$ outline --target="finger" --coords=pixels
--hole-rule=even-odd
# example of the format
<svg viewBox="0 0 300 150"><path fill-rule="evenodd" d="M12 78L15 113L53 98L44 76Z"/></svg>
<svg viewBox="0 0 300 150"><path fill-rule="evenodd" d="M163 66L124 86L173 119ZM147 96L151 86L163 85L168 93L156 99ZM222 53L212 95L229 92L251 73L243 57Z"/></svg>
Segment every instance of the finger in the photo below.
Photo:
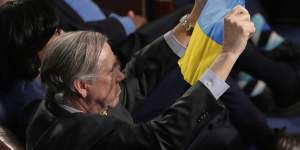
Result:
<svg viewBox="0 0 300 150"><path fill-rule="evenodd" d="M245 10L242 6L238 5L234 7L225 17L229 18L242 15L247 14L247 9L245 12Z"/></svg>
<svg viewBox="0 0 300 150"><path fill-rule="evenodd" d="M232 15L238 15L249 14L248 10L241 6L242 5L239 5L235 6L232 10Z"/></svg>
<svg viewBox="0 0 300 150"><path fill-rule="evenodd" d="M130 10L128 12L128 16L131 17L135 17L135 15L134 11Z"/></svg>
<svg viewBox="0 0 300 150"><path fill-rule="evenodd" d="M231 20L233 20L237 22L242 21L246 21L250 22L251 20L251 16L247 13L243 11L237 11L232 14L228 16L225 17L227 18L231 18Z"/></svg>
<svg viewBox="0 0 300 150"><path fill-rule="evenodd" d="M242 13L240 12L245 13L249 13L247 9L240 5L235 6L233 9L236 11L234 12L239 12Z"/></svg>
<svg viewBox="0 0 300 150"><path fill-rule="evenodd" d="M246 21L250 22L251 20L251 16L248 14L241 14L235 17L237 17L237 20Z"/></svg>
<svg viewBox="0 0 300 150"><path fill-rule="evenodd" d="M240 22L239 26L242 27L242 30L244 34L250 37L255 33L255 27L253 23L251 22Z"/></svg>
<svg viewBox="0 0 300 150"><path fill-rule="evenodd" d="M249 33L254 33L256 30L255 26L253 22L248 22L244 23L244 25L245 27Z"/></svg>
<svg viewBox="0 0 300 150"><path fill-rule="evenodd" d="M253 22L251 22L250 25L250 33L253 34L256 32L256 28Z"/></svg>

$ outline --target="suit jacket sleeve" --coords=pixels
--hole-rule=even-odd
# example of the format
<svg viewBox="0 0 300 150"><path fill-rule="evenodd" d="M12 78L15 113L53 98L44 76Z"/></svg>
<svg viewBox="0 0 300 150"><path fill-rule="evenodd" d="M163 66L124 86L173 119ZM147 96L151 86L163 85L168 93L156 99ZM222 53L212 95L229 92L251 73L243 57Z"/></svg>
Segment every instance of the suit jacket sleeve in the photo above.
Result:
<svg viewBox="0 0 300 150"><path fill-rule="evenodd" d="M122 85L122 92L120 98L122 104L131 112L141 104L143 103L144 97L148 95L148 94L163 78L166 74L176 66L179 58L169 47L166 43L163 36L155 41L133 55L132 58L125 68L125 73L126 77Z"/></svg>
<svg viewBox="0 0 300 150"><path fill-rule="evenodd" d="M222 112L225 113L223 106L218 103L209 92L202 84L203 83L198 82L195 86L192 87L180 98L164 113L156 119L143 124L138 125L134 125L120 122L121 125L114 129L112 134L108 134L109 138L106 138L100 142L95 145L95 149L99 148L115 150L116 149L126 149L137 150L141 149L145 150L150 149L148 150L178 149L189 139L192 134L193 129L198 128L196 129L201 131L205 130L208 123Z"/></svg>

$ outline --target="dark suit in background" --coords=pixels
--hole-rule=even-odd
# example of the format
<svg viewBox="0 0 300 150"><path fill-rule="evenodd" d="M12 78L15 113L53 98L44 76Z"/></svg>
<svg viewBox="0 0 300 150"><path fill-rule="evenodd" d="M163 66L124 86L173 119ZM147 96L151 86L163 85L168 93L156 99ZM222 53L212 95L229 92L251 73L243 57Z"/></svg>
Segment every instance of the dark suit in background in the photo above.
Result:
<svg viewBox="0 0 300 150"><path fill-rule="evenodd" d="M69 5L62 0L45 0L54 8L56 9L57 13L61 20L62 26L67 30L77 30L82 29L95 31L100 32L108 37L110 45L111 45L114 52L121 60L122 64L126 64L130 59L131 55L145 46L174 27L174 26L178 24L180 18L191 11L192 5L186 6L166 16L154 21L147 24L133 33L127 36L124 28L120 22L116 19L107 17L106 19L99 21L84 22L84 20L78 15L76 11L72 9ZM110 14L112 12L108 10L101 6L101 8L106 15Z"/></svg>

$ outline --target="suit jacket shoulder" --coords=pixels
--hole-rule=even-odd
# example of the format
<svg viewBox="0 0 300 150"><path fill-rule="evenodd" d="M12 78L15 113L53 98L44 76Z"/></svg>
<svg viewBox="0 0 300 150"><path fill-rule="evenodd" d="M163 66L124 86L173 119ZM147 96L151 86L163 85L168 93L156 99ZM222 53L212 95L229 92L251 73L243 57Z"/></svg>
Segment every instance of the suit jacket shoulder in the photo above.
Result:
<svg viewBox="0 0 300 150"><path fill-rule="evenodd" d="M109 117L101 116L98 114L74 113L70 113L64 110L57 105L51 102L47 102L43 101L40 105L27 131L28 135L27 142L27 149L47 150L60 149L67 149L78 150L89 149L103 138L112 132L116 128L122 124L126 124L126 123L114 117Z"/></svg>

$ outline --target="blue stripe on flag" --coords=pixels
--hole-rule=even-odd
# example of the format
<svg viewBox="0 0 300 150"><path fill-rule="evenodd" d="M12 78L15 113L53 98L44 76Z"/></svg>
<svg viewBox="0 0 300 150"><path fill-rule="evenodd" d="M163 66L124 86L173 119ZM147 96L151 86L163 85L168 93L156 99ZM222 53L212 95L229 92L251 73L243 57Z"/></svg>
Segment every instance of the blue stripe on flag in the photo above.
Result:
<svg viewBox="0 0 300 150"><path fill-rule="evenodd" d="M221 45L223 41L223 35L224 21L223 19L225 15L237 5L239 4L243 6L245 6L245 0L207 0L207 1L198 20L198 24L200 25L201 30L205 33L212 39L216 42Z"/></svg>

